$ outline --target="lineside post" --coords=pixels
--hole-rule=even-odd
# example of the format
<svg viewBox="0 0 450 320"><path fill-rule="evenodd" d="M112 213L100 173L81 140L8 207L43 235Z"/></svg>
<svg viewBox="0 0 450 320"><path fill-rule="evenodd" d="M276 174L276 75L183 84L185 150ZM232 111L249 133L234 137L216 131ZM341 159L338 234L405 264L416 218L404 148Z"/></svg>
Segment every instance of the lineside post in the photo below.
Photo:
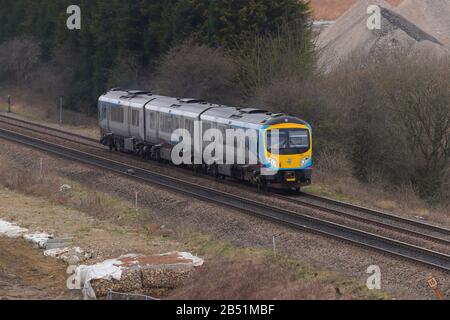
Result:
<svg viewBox="0 0 450 320"><path fill-rule="evenodd" d="M445 300L444 294L443 293L438 286L438 284L437 280L433 277L432 277L428 279L427 282L430 288L432 288L434 291L438 300Z"/></svg>
<svg viewBox="0 0 450 320"><path fill-rule="evenodd" d="M63 96L60 96L60 100L59 121L60 126L62 126L62 121L63 105Z"/></svg>
<svg viewBox="0 0 450 320"><path fill-rule="evenodd" d="M137 213L138 210L138 198L139 192L135 192L135 209Z"/></svg>
<svg viewBox="0 0 450 320"><path fill-rule="evenodd" d="M40 180L44 179L43 178L43 158L40 158L39 165L39 170Z"/></svg>
<svg viewBox="0 0 450 320"><path fill-rule="evenodd" d="M8 102L8 106L7 113L11 113L11 109L12 101L11 95L8 95L7 102Z"/></svg>
<svg viewBox="0 0 450 320"><path fill-rule="evenodd" d="M276 256L276 245L275 236L273 236L273 251L275 258Z"/></svg>

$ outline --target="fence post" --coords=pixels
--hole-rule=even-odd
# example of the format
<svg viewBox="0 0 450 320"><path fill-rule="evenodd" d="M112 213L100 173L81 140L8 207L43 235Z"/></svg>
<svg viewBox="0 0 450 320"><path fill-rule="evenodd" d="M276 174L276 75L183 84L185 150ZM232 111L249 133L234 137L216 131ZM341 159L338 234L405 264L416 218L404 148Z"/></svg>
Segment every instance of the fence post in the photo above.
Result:
<svg viewBox="0 0 450 320"><path fill-rule="evenodd" d="M273 236L273 251L275 258L276 256L276 245L275 236Z"/></svg>
<svg viewBox="0 0 450 320"><path fill-rule="evenodd" d="M63 106L63 96L60 96L60 110L59 119L60 117L59 122L60 126L62 126L62 122Z"/></svg>
<svg viewBox="0 0 450 320"><path fill-rule="evenodd" d="M8 95L8 100L7 98L8 102L8 106L7 113L11 113L11 111L12 99L10 95Z"/></svg>
<svg viewBox="0 0 450 320"><path fill-rule="evenodd" d="M39 169L40 180L44 179L43 178L43 158L40 158Z"/></svg>
<svg viewBox="0 0 450 320"><path fill-rule="evenodd" d="M138 210L138 198L139 192L135 192L135 209L137 213Z"/></svg>

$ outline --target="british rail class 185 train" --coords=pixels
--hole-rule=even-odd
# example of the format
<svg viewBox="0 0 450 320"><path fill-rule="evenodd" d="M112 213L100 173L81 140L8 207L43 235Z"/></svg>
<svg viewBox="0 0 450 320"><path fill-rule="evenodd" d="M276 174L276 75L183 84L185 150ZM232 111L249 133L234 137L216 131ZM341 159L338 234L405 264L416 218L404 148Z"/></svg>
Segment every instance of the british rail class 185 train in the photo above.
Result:
<svg viewBox="0 0 450 320"><path fill-rule="evenodd" d="M172 151L180 141L172 141L173 132L178 129L184 129L192 135L191 141L193 150L196 138L203 139L203 134L209 129L216 129L225 133L228 129L257 131L256 140L257 148L251 150L256 153L256 163L242 163L204 162L191 164L195 170L207 172L217 177L229 177L249 182L261 189L274 188L300 191L301 187L311 183L312 163L312 127L301 119L285 114L276 114L255 108L243 108L219 105L195 99L182 99L157 95L147 91L128 91L120 89L113 89L100 97L98 102L99 124L102 136L101 143L116 151L131 153L135 153L147 159L163 161L172 161ZM227 145L225 149L242 147L237 139L232 141L222 141ZM249 158L250 147L247 137L245 141L246 159ZM277 135L276 147L271 137L275 131ZM199 148L203 151L206 145L203 141Z"/></svg>

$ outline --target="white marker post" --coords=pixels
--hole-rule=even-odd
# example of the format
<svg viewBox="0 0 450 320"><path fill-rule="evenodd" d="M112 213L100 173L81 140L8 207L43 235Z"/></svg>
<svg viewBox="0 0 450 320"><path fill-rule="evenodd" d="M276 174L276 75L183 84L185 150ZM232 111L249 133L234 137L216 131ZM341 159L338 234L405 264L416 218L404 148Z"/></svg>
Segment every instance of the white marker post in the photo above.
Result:
<svg viewBox="0 0 450 320"><path fill-rule="evenodd" d="M42 181L43 175L43 158L40 158L39 165L39 172L40 178Z"/></svg>
<svg viewBox="0 0 450 320"><path fill-rule="evenodd" d="M275 258L276 256L276 245L275 236L273 236L273 251Z"/></svg>
<svg viewBox="0 0 450 320"><path fill-rule="evenodd" d="M138 210L138 198L139 192L136 192L135 195L135 209L137 213Z"/></svg>

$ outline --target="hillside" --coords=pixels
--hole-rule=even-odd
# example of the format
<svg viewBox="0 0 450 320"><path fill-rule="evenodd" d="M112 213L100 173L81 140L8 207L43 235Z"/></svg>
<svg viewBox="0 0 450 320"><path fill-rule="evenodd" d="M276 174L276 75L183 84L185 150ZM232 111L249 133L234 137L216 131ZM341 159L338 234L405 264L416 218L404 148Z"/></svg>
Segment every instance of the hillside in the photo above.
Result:
<svg viewBox="0 0 450 320"><path fill-rule="evenodd" d="M407 52L419 52L441 56L448 54L449 50L444 44L448 39L441 30L446 28L441 26L440 21L445 21L445 16L439 13L445 6L439 1L430 1L426 4L427 10L422 10L411 1L401 9L393 7L387 2L383 0L362 0L354 5L331 26L318 37L319 61L319 66L329 71L340 62L346 60L356 54L366 57L379 53L385 55L400 50ZM366 25L366 8L371 4L378 4L382 9L382 30L369 30ZM409 19L402 15L401 11L408 11Z"/></svg>
<svg viewBox="0 0 450 320"><path fill-rule="evenodd" d="M447 0L404 0L402 4L397 8L397 12L410 20L415 22L420 28L429 33L434 35L439 41L448 46L450 46L450 2Z"/></svg>
<svg viewBox="0 0 450 320"><path fill-rule="evenodd" d="M311 0L310 2L313 9L313 15L316 20L335 20L341 16L359 0ZM388 0L387 2L393 6L399 5L403 0Z"/></svg>

